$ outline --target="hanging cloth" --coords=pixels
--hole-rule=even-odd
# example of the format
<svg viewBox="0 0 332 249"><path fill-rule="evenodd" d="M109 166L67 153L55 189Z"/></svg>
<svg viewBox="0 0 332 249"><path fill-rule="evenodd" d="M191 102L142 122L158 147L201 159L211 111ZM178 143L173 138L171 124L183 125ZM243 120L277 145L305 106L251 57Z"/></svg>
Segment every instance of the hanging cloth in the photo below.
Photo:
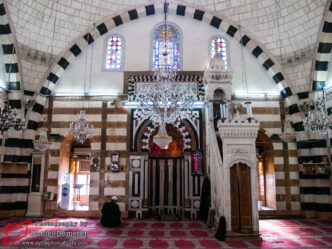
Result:
<svg viewBox="0 0 332 249"><path fill-rule="evenodd" d="M200 203L199 216L201 220L206 221L207 221L209 209L211 205L211 186L209 178L206 176L204 179L202 186L201 196L200 199Z"/></svg>

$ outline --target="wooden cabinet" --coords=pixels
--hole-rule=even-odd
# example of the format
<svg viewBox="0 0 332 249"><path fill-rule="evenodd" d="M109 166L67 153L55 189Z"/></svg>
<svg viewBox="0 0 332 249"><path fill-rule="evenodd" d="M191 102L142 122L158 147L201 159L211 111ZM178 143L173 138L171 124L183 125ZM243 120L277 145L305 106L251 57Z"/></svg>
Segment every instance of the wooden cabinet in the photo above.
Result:
<svg viewBox="0 0 332 249"><path fill-rule="evenodd" d="M302 170L304 175L324 175L326 176L330 174L330 167L328 163L324 162L320 163L303 163L302 166Z"/></svg>

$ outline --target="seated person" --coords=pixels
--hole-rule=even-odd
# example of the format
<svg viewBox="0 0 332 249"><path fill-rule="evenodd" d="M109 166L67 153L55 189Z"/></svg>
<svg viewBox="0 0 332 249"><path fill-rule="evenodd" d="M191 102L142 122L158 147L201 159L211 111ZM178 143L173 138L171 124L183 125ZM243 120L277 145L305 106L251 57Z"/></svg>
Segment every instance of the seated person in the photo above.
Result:
<svg viewBox="0 0 332 249"><path fill-rule="evenodd" d="M111 202L105 203L103 207L102 212L101 224L105 227L113 227L120 226L121 222L120 217L121 217L121 213L118 205L117 202L118 199L116 195L111 198Z"/></svg>

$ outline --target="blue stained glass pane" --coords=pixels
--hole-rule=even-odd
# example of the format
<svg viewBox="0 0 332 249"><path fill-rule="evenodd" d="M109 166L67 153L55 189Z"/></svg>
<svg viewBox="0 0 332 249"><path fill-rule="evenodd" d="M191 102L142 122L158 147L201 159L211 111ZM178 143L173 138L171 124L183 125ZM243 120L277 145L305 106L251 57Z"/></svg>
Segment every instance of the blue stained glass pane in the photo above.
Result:
<svg viewBox="0 0 332 249"><path fill-rule="evenodd" d="M111 36L113 37L110 37L107 43L106 54L107 54L105 64L105 68L108 69L120 69L122 60L121 61L122 47L122 41L120 37L116 36Z"/></svg>
<svg viewBox="0 0 332 249"><path fill-rule="evenodd" d="M167 63L171 68L177 69L175 70L180 70L180 50L179 52L180 44L180 35L178 30L172 25L168 24L167 27L167 39L165 43L165 25L161 25L154 30L153 35L153 68L155 69L159 67L166 66ZM166 60L163 54L166 49L167 53L167 57Z"/></svg>
<svg viewBox="0 0 332 249"><path fill-rule="evenodd" d="M227 49L225 40L221 37L217 37L213 39L212 38L211 45L211 58L213 58L216 52L218 52L223 60L224 60L225 65L226 69L228 67L227 56Z"/></svg>

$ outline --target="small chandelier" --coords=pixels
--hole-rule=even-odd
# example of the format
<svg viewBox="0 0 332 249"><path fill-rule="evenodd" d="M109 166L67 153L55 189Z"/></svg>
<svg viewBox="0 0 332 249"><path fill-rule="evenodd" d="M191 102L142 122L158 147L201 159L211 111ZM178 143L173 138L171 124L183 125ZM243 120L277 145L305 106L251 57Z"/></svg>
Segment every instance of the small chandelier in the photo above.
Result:
<svg viewBox="0 0 332 249"><path fill-rule="evenodd" d="M14 130L19 131L23 131L26 127L24 119L20 119L18 116L16 111L11 109L7 102L5 100L4 105L4 107L0 107L0 127L1 137L5 131L7 134L11 134Z"/></svg>
<svg viewBox="0 0 332 249"><path fill-rule="evenodd" d="M92 138L94 133L94 126L89 124L89 123L85 115L85 110L81 110L79 116L78 114L78 119L75 123L73 122L70 123L70 126L69 133L74 135L76 141L82 144L88 139Z"/></svg>
<svg viewBox="0 0 332 249"><path fill-rule="evenodd" d="M43 152L49 149L52 143L53 142L49 142L47 136L47 128L41 128L40 131L40 135L38 140L34 142L34 148L39 151Z"/></svg>
<svg viewBox="0 0 332 249"><path fill-rule="evenodd" d="M310 104L306 104L302 105L302 109L304 109L307 114L303 121L304 127L310 131L323 135L327 134L331 126L327 113L325 99L320 97L310 101Z"/></svg>
<svg viewBox="0 0 332 249"><path fill-rule="evenodd" d="M153 142L158 145L161 149L167 149L167 145L172 142L172 137L167 134L165 123L160 123L159 125L159 129L158 134L153 137Z"/></svg>

